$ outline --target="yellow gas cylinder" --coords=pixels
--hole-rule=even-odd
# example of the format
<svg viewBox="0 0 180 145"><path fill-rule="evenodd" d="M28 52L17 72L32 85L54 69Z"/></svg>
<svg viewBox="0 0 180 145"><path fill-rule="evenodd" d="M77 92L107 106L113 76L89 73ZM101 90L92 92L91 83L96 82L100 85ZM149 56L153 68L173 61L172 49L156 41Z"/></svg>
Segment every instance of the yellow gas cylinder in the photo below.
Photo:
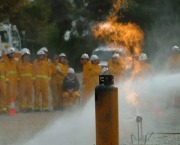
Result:
<svg viewBox="0 0 180 145"><path fill-rule="evenodd" d="M114 76L112 75L100 75L99 78L99 84L95 89L95 106L96 126L96 145L119 145L119 136L118 109L118 88L114 86Z"/></svg>

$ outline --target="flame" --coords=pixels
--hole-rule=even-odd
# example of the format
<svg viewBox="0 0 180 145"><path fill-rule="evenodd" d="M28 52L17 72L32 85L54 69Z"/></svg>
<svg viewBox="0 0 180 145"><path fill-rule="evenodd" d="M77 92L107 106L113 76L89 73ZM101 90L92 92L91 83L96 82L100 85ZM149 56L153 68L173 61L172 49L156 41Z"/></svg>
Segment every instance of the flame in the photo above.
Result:
<svg viewBox="0 0 180 145"><path fill-rule="evenodd" d="M141 30L139 26L133 23L123 24L116 22L107 21L107 22L100 23L94 26L93 28L93 32L95 37L101 40L104 40L106 44L112 43L116 46L121 46L126 49L125 52L129 55L133 54L138 55L140 54L144 36L143 31Z"/></svg>
<svg viewBox="0 0 180 145"><path fill-rule="evenodd" d="M137 93L133 91L134 92L130 92L127 96L128 96L127 99L128 103L132 104L133 106L137 106L138 104L138 99L137 98L138 94Z"/></svg>
<svg viewBox="0 0 180 145"><path fill-rule="evenodd" d="M128 55L132 55L130 54L139 55L140 53L144 38L144 34L140 27L137 24L129 22L130 23L125 24L117 22L118 17L117 14L119 10L122 6L123 4L125 5L126 3L127 5L126 0L117 0L113 5L113 9L109 16L105 22L98 23L92 27L92 30L95 37L99 39L104 41L107 44L112 43L116 46L121 46L127 50L125 50L127 54Z"/></svg>
<svg viewBox="0 0 180 145"><path fill-rule="evenodd" d="M127 95L127 99L130 104L137 106L138 102L137 96L139 95L135 92L136 91L130 89L131 86L133 81L138 73L141 69L140 65L138 61L136 61L134 57L139 56L140 52L141 53L143 41L144 39L144 34L142 30L137 24L129 22L130 23L120 23L117 21L119 18L117 14L121 8L127 4L126 0L116 0L113 5L112 11L111 11L109 16L106 20L105 22L98 23L92 27L92 31L94 35L97 39L103 40L106 44L107 45L112 44L116 47L120 47L123 48L126 53L126 59L125 57L126 63L126 67L127 69L132 67L133 68L130 76L125 84L125 91ZM119 16L122 17L122 15Z"/></svg>

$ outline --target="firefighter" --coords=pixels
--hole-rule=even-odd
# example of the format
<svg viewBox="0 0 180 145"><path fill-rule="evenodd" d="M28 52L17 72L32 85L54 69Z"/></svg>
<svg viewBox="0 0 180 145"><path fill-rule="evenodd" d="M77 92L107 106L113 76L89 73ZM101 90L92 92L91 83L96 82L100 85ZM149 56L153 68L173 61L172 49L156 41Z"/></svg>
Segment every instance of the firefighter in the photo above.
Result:
<svg viewBox="0 0 180 145"><path fill-rule="evenodd" d="M63 97L62 94L63 96L62 91L63 93L62 86L63 80L64 78L67 74L69 66L68 67L68 62L67 57L65 53L60 53L59 56L59 62L62 68L62 74L60 78L59 77L59 81L61 86L59 89L60 94L59 95L61 99ZM58 107L61 109L62 107L64 105L60 103L59 104L61 105L63 105Z"/></svg>
<svg viewBox="0 0 180 145"><path fill-rule="evenodd" d="M10 105L12 98L18 105L17 98L17 78L18 80L17 75L17 63L15 59L14 58L15 48L11 47L9 47L7 51L7 54L5 58L5 65L7 69L9 78L9 82L7 86L7 98Z"/></svg>
<svg viewBox="0 0 180 145"><path fill-rule="evenodd" d="M21 57L18 62L17 68L18 74L18 80L19 88L18 86L19 98L19 110L23 112L31 112L32 110L32 99L33 83L35 78L34 77L33 68L31 63L30 62L30 50L26 48L23 48L21 51Z"/></svg>
<svg viewBox="0 0 180 145"><path fill-rule="evenodd" d="M68 68L68 73L66 77L65 75L65 79L64 77L62 88L63 86L63 103L64 107L67 107L75 105L77 98L80 97L79 90L79 82L76 76L73 68Z"/></svg>
<svg viewBox="0 0 180 145"><path fill-rule="evenodd" d="M99 57L96 55L92 55L90 59L91 60L91 64L89 70L90 70L89 72L89 76L87 77L91 78L89 80L89 84L88 82L89 89L91 93L92 96L92 92L93 94L95 88L99 83L99 75L102 74L102 69L100 65L99 64L100 60L99 62Z"/></svg>
<svg viewBox="0 0 180 145"><path fill-rule="evenodd" d="M6 113L8 108L7 109L8 105L7 96L7 90L6 92L7 88L7 84L9 80L8 73L4 60L3 56L1 55L3 55L1 51L0 52L0 113Z"/></svg>
<svg viewBox="0 0 180 145"><path fill-rule="evenodd" d="M180 50L178 46L173 46L171 49L171 54L168 59L167 64L167 71L172 74L176 74L180 73ZM175 86L169 95L169 96L167 100L167 104L168 106L166 107L169 107L173 105L175 107L180 107L180 93L179 89L180 90L179 86Z"/></svg>
<svg viewBox="0 0 180 145"><path fill-rule="evenodd" d="M33 68L35 76L35 82L34 86L35 92L35 101L34 110L35 112L39 112L41 111L40 100L40 94L42 94L42 111L47 112L49 111L48 106L48 91L49 83L51 75L50 66L48 62L46 61L45 60L45 55L44 51L40 50L37 53L37 61L33 63Z"/></svg>
<svg viewBox="0 0 180 145"><path fill-rule="evenodd" d="M62 94L61 89L62 91L61 87L62 89L62 84L64 77L66 74L65 70L64 69L62 64L60 63L59 62L59 57L58 55L54 55L53 60L51 66L51 92L53 99L53 108L54 110L61 109L63 107L62 96L59 95Z"/></svg>
<svg viewBox="0 0 180 145"><path fill-rule="evenodd" d="M140 67L140 71L138 73L139 77L144 78L150 78L148 77L152 76L153 72L153 70L152 66L148 63L148 59L146 54L145 53L141 53L139 56Z"/></svg>
<svg viewBox="0 0 180 145"><path fill-rule="evenodd" d="M168 59L167 63L167 67L166 68L168 72L173 73L179 73L180 71L180 50L178 46L173 46L171 49L171 54Z"/></svg>
<svg viewBox="0 0 180 145"><path fill-rule="evenodd" d="M64 78L67 74L68 70L69 65L68 67L68 62L66 54L62 53L60 54L59 55L59 63L62 64L64 72Z"/></svg>
<svg viewBox="0 0 180 145"><path fill-rule="evenodd" d="M121 59L120 58L119 54L116 53L112 55L112 60L111 58L108 62L107 68L108 66L109 73L114 75L115 79L115 81L119 81L123 76L125 73L125 66L123 60Z"/></svg>
<svg viewBox="0 0 180 145"><path fill-rule="evenodd" d="M91 61L90 63L88 54L84 53L85 54L82 54L80 61L83 66L83 73L82 71L83 78L82 76L83 86L82 100L82 104L85 104L90 96L90 92L91 93L89 88L89 84L88 84L91 78L89 76Z"/></svg>
<svg viewBox="0 0 180 145"><path fill-rule="evenodd" d="M138 85L140 90L141 88L142 90L143 84L143 80L147 80L151 78L154 72L153 68L152 67L148 62L148 58L146 54L145 53L141 53L138 58L138 62L140 63L136 64L137 73L135 73L135 81L134 83ZM143 111L145 109L152 109L152 105L149 104L157 104L158 102L158 97L157 95L153 96L147 96L149 95L145 92L144 92L141 90L141 97L139 96L137 96L138 100L139 104L140 103L139 107L142 107ZM152 100L152 98L154 99L155 97L155 100ZM156 107L155 105L154 107ZM137 69L138 68L140 69Z"/></svg>

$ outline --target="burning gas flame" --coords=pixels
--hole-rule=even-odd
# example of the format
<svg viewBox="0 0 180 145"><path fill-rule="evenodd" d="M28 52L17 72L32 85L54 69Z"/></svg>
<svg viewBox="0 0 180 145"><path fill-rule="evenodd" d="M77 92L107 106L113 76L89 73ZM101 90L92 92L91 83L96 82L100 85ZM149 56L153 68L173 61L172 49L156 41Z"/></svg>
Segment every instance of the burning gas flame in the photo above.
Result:
<svg viewBox="0 0 180 145"><path fill-rule="evenodd" d="M126 49L127 50L125 50L128 55L135 54L133 55L138 55L140 54L143 41L144 38L144 34L140 27L137 24L128 22L130 23L125 24L117 22L117 18L118 18L116 14L119 10L121 7L121 5L125 3L125 0L117 0L117 2L115 2L113 6L114 10L110 15L105 22L97 23L97 24L93 26L92 30L95 37L101 40L103 40L106 44L112 43L116 46L121 46Z"/></svg>
<svg viewBox="0 0 180 145"><path fill-rule="evenodd" d="M124 49L125 53L126 51L126 56L131 59L127 60L127 64L131 66L127 66L127 68L129 67L133 67L131 74L127 81L125 85L125 91L128 97L127 98L129 103L136 106L138 103L137 98L138 94L134 91L129 89L136 75L140 70L141 69L139 63L134 59L135 55L137 57L141 53L143 41L144 39L144 34L142 30L137 24L129 22L130 23L119 23L118 20L119 18L117 14L122 6L127 4L126 0L116 0L113 5L113 8L109 16L106 20L105 22L97 23L97 24L93 26L92 31L94 35L97 39L103 40L107 45L113 43L113 45L117 47L119 46Z"/></svg>

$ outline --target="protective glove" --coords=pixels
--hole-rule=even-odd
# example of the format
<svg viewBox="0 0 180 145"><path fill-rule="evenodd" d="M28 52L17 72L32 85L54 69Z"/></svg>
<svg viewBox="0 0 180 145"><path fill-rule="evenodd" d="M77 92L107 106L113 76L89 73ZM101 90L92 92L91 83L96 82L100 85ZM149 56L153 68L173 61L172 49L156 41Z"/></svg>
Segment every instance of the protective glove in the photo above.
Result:
<svg viewBox="0 0 180 145"><path fill-rule="evenodd" d="M56 70L59 72L61 72L61 68L58 66L56 66Z"/></svg>

